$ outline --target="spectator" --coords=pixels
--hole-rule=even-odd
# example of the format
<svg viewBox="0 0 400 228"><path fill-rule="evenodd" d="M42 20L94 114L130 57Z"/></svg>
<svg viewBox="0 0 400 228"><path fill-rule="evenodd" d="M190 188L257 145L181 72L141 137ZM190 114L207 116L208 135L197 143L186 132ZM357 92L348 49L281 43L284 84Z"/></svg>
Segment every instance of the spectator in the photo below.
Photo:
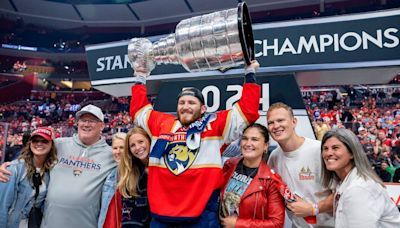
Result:
<svg viewBox="0 0 400 228"><path fill-rule="evenodd" d="M322 182L324 187L329 187L337 184L335 195L334 211L335 213L335 227L391 227L396 228L400 223L400 214L397 208L389 196L382 182L372 170L366 156L358 139L355 134L346 129L335 129L326 133L322 141ZM366 208L369 210L362 210Z"/></svg>
<svg viewBox="0 0 400 228"><path fill-rule="evenodd" d="M343 123L346 129L352 129L352 123L354 119L354 118L351 112L350 112L348 107L345 107L343 110L342 114L340 119L342 123Z"/></svg>
<svg viewBox="0 0 400 228"><path fill-rule="evenodd" d="M374 149L374 145L376 144L376 140L372 140L368 137L363 138L365 139L360 140L360 142L362 145L366 154L369 155L373 153Z"/></svg>
<svg viewBox="0 0 400 228"><path fill-rule="evenodd" d="M283 227L285 210L283 199L276 187L275 180L270 177L274 175L263 158L264 153L268 153L268 148L269 138L268 131L264 126L257 124L253 124L244 129L240 144L242 157L237 157L229 159L224 166L224 182L221 194L221 210L220 214L222 227L244 227L250 225L262 227Z"/></svg>
<svg viewBox="0 0 400 228"><path fill-rule="evenodd" d="M381 164L381 170L379 175L383 182L392 182L395 171L395 168L391 166L390 167L386 161L382 161Z"/></svg>
<svg viewBox="0 0 400 228"><path fill-rule="evenodd" d="M57 155L52 136L52 130L49 128L37 128L32 134L27 144L24 148L19 159L12 162L7 169L12 173L10 181L6 183L0 183L0 227L35 227L40 226L44 200L46 196L49 180L49 172L57 161ZM36 210L39 215L36 219L34 224L32 224L34 218L29 216L34 216Z"/></svg>
<svg viewBox="0 0 400 228"><path fill-rule="evenodd" d="M121 154L123 153L125 146L126 133L118 132L112 136L112 151L113 159L118 163L119 163L121 158Z"/></svg>
<svg viewBox="0 0 400 228"><path fill-rule="evenodd" d="M317 140L322 140L324 134L330 129L329 125L328 125L324 123L323 124L323 120L322 118L318 118L317 120L316 118L316 123L314 123L314 127L317 138Z"/></svg>
<svg viewBox="0 0 400 228"><path fill-rule="evenodd" d="M358 129L358 138L361 139L370 137L368 135L368 134L367 130L362 126L361 125Z"/></svg>
<svg viewBox="0 0 400 228"><path fill-rule="evenodd" d="M323 188L320 183L320 174L321 172L319 164L321 160L320 155L320 141L302 137L296 134L295 129L297 124L297 120L294 116L292 108L285 104L278 102L270 106L267 113L267 123L268 129L273 139L278 143L279 147L273 150L268 160L268 164L273 170L279 174L292 192L296 192L300 197L296 198L296 202L287 202L287 214L290 220L285 221L287 225L290 221L294 227L312 227L302 218L308 216L315 215L315 211L318 210L317 219L317 226L322 226L333 227L333 218L325 212L330 212L332 209L332 194L327 188Z"/></svg>
<svg viewBox="0 0 400 228"><path fill-rule="evenodd" d="M393 146L390 144L392 144L390 139L387 138L386 135L385 131L379 131L378 134L378 138L382 143L384 145L388 147L389 147Z"/></svg>

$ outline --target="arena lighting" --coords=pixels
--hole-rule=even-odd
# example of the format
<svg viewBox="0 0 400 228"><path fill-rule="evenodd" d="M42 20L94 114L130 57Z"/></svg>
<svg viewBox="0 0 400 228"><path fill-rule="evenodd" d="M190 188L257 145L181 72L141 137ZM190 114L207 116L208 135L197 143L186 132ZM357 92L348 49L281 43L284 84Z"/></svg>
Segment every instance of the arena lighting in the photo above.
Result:
<svg viewBox="0 0 400 228"><path fill-rule="evenodd" d="M73 82L71 81L60 81L61 84L69 88L72 88L73 86Z"/></svg>
<svg viewBox="0 0 400 228"><path fill-rule="evenodd" d="M31 51L35 51L35 53L38 49L37 47L33 47L18 45L6 44L2 44L1 46L2 48L13 49L18 50Z"/></svg>

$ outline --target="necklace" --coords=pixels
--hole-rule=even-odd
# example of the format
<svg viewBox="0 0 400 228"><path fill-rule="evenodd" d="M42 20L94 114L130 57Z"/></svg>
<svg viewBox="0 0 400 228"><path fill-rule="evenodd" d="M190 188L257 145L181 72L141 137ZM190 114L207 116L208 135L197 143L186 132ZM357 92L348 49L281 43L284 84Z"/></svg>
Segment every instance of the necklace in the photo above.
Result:
<svg viewBox="0 0 400 228"><path fill-rule="evenodd" d="M253 177L257 172L259 167L255 168L250 168L244 165L242 161L242 165L241 170L243 174L249 177ZM249 170L251 170L250 174L249 171Z"/></svg>

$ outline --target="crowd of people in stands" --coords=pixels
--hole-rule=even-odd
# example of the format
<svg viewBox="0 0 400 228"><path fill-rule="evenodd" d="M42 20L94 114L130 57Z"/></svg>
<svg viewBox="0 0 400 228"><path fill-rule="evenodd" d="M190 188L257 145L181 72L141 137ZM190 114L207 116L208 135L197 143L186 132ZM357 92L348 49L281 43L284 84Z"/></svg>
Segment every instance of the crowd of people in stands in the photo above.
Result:
<svg viewBox="0 0 400 228"><path fill-rule="evenodd" d="M18 59L13 65L13 72L20 72L18 73L25 71L27 67L26 64L26 62L24 61L21 63Z"/></svg>
<svg viewBox="0 0 400 228"><path fill-rule="evenodd" d="M358 137L374 169L384 182L399 182L400 176L395 175L395 170L400 168L400 88L395 88L391 92L379 91L372 91L357 92L353 89L349 90L348 96L343 97L336 90L315 92L309 93L304 97L310 117L312 121L317 139L321 140L324 134L329 130L333 128L346 128L352 130Z"/></svg>

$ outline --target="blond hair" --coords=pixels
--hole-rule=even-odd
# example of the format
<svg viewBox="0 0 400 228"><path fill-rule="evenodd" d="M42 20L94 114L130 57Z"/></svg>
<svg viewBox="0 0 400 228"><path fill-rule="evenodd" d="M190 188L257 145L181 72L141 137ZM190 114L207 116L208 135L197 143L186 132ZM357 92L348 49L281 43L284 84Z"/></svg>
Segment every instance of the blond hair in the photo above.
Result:
<svg viewBox="0 0 400 228"><path fill-rule="evenodd" d="M127 134L123 132L118 132L112 135L112 144L115 140L120 139L118 140L123 140L125 143L126 136Z"/></svg>
<svg viewBox="0 0 400 228"><path fill-rule="evenodd" d="M269 108L267 112L267 114L273 110L281 108L286 110L287 111L288 111L291 116L291 117L295 118L294 117L293 109L289 106L286 104L282 102L277 102L273 104L269 107Z"/></svg>
<svg viewBox="0 0 400 228"><path fill-rule="evenodd" d="M118 184L118 188L122 196L126 198L137 197L138 195L138 189L139 181L141 173L139 167L144 165L141 160L133 156L130 150L129 145L129 138L134 134L140 134L144 136L148 141L150 145L151 139L144 129L136 126L134 128L130 129L126 136L125 141L125 146L123 154L122 152L121 160L119 164L119 172L120 178Z"/></svg>

